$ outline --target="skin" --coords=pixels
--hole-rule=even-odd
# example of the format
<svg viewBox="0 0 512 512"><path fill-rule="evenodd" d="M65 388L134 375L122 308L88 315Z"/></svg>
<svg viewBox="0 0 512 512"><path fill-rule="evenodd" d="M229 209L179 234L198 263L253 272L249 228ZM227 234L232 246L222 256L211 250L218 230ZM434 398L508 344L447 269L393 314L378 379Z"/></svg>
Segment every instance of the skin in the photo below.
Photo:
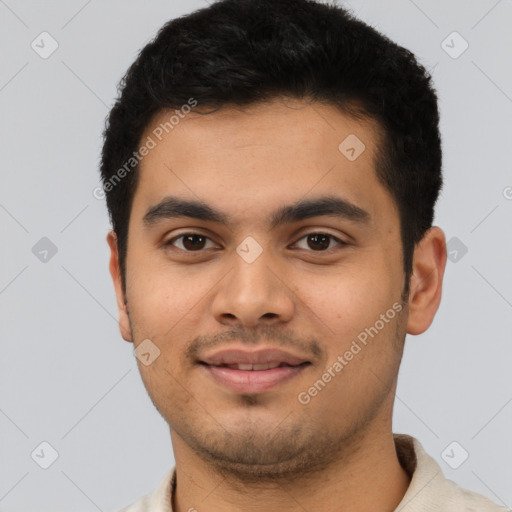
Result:
<svg viewBox="0 0 512 512"><path fill-rule="evenodd" d="M324 510L341 511L394 510L403 497L411 480L399 464L393 441L391 419L398 372L406 333L418 334L429 328L439 304L446 258L444 234L437 226L430 229L415 250L409 297L401 302L405 282L398 211L392 196L376 177L374 159L380 131L373 122L352 119L332 106L282 98L243 109L225 108L211 115L188 114L143 160L130 218L126 267L126 290L123 290L115 232L107 236L111 251L110 269L116 290L122 337L136 346L148 338L160 349L160 356L148 366L137 362L148 394L169 425L177 469L177 488L173 505L175 511L253 511ZM312 362L299 375L262 393L241 396L217 383L190 355L236 345L281 347ZM329 216L316 216L270 229L269 214L282 206L327 195L343 198L369 213L367 222ZM231 217L230 225L185 217L161 219L147 227L143 220L146 212L168 196L202 201ZM305 405L298 400L351 345L356 336L374 323L396 303L403 307L333 379ZM355 134L367 147L355 161L349 161L337 148L349 134ZM235 250L250 235L263 249L256 261L248 264ZM313 233L328 234L329 250L322 250L305 235ZM203 235L191 248L175 237L191 232ZM143 141L169 114L155 118L142 137Z"/></svg>

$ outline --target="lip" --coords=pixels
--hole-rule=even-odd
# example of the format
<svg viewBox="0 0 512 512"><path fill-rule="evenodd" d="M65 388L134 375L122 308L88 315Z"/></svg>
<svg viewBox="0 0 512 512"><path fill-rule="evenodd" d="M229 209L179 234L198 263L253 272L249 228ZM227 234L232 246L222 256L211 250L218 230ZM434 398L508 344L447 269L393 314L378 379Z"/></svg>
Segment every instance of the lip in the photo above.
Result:
<svg viewBox="0 0 512 512"><path fill-rule="evenodd" d="M279 349L269 348L264 348L256 351L250 351L239 349L224 349L204 357L199 362L212 378L223 386L236 393L247 393L256 394L265 392L299 375L306 367L310 366L311 362L301 357ZM225 366L237 364L264 365L264 364L275 365L279 364L284 365L273 368L252 370L243 370Z"/></svg>
<svg viewBox="0 0 512 512"><path fill-rule="evenodd" d="M265 392L299 375L310 363L306 363L298 366L287 366L264 370L239 370L226 367L203 365L206 371L219 383L235 392L240 394L244 393L257 394Z"/></svg>
<svg viewBox="0 0 512 512"><path fill-rule="evenodd" d="M292 366L296 366L309 361L305 358L298 356L286 351L274 348L261 348L254 351L250 351L242 349L231 348L217 351L209 355L208 354L201 358L200 362L204 363L211 366L218 366L224 364L264 364L283 363Z"/></svg>

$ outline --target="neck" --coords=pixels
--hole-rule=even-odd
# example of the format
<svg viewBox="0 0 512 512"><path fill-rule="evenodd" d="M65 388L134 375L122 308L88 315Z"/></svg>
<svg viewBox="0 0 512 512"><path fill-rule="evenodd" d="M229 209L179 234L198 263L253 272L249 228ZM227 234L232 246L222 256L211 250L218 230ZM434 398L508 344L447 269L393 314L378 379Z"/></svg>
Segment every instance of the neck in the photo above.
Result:
<svg viewBox="0 0 512 512"><path fill-rule="evenodd" d="M212 466L201 459L176 435L172 436L176 463L177 484L173 502L173 512L187 512L208 510L208 512L236 512L248 510L255 512L310 510L325 510L340 512L365 512L370 509L395 510L406 492L411 480L399 463L391 430L377 435L367 435L353 446L349 455L333 462L330 466L317 473L291 478L284 482L247 483L238 481L233 477L223 478Z"/></svg>

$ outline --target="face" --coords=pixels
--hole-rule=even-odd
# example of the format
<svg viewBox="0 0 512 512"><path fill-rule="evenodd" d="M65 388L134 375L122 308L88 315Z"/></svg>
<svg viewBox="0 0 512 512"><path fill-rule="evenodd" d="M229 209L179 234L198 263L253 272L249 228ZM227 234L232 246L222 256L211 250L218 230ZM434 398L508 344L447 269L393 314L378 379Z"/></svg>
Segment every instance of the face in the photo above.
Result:
<svg viewBox="0 0 512 512"><path fill-rule="evenodd" d="M240 110L227 108L205 116L192 112L162 138L142 161L130 218L126 267L126 294L121 287L115 235L108 236L112 251L111 269L119 301L121 333L145 355L138 362L142 378L152 401L170 426L176 457L187 452L241 478L268 478L316 470L331 463L336 450L347 452L362 435L390 429L393 395L410 309L401 299L405 283L398 211L392 197L375 176L375 159L378 131L373 124L352 119L331 106L282 99ZM147 139L170 115L162 114L148 128L142 139Z"/></svg>

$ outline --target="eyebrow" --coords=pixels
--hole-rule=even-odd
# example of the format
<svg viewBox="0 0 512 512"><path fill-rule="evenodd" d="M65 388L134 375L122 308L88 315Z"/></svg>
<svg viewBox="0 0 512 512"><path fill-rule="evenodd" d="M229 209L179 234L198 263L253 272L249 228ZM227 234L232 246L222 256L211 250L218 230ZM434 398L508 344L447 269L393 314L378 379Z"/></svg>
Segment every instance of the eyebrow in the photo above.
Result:
<svg viewBox="0 0 512 512"><path fill-rule="evenodd" d="M319 216L329 216L366 224L372 219L369 213L351 202L336 196L324 196L306 200L302 199L291 205L283 206L272 213L269 218L270 229L274 229L279 226L292 223ZM186 217L223 224L227 226L233 223L230 216L201 201L183 199L175 197L166 197L159 203L149 208L143 218L143 224L149 228L161 221L169 219Z"/></svg>

